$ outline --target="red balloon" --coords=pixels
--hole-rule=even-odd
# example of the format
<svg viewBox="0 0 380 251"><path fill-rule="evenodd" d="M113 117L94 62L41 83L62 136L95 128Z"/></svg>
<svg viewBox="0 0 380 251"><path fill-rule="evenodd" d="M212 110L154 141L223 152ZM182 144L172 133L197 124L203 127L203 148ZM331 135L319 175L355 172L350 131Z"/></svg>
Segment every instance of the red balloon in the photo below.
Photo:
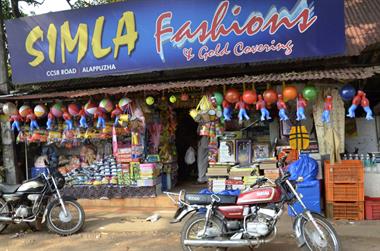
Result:
<svg viewBox="0 0 380 251"><path fill-rule="evenodd" d="M228 89L225 95L225 100L226 100L230 103L235 103L239 102L240 98L240 94L236 89L232 88Z"/></svg>
<svg viewBox="0 0 380 251"><path fill-rule="evenodd" d="M257 95L255 91L251 90L248 90L244 91L242 98L245 103L248 104L254 104L257 100Z"/></svg>
<svg viewBox="0 0 380 251"><path fill-rule="evenodd" d="M185 93L181 94L181 98L180 96L181 101L188 101L189 99L189 95Z"/></svg>
<svg viewBox="0 0 380 251"><path fill-rule="evenodd" d="M79 105L75 103L72 103L68 105L68 111L70 115L75 116L79 115L79 113L80 109L81 109Z"/></svg>
<svg viewBox="0 0 380 251"><path fill-rule="evenodd" d="M288 86L283 89L283 96L286 101L288 100L292 100L296 99L298 94L297 91L296 87L292 86Z"/></svg>
<svg viewBox="0 0 380 251"><path fill-rule="evenodd" d="M273 89L268 89L264 92L263 96L264 100L267 104L272 104L276 102L277 100L277 92Z"/></svg>

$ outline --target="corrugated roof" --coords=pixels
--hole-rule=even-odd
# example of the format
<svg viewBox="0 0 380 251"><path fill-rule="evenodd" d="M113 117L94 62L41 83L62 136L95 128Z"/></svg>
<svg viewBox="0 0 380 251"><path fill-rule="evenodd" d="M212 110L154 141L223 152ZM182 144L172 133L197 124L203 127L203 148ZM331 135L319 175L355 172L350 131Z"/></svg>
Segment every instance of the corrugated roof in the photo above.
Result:
<svg viewBox="0 0 380 251"><path fill-rule="evenodd" d="M363 49L373 44L380 42L380 0L345 0L345 21L346 25L345 29L346 33L346 37L347 55L350 56L359 55Z"/></svg>
<svg viewBox="0 0 380 251"><path fill-rule="evenodd" d="M84 90L66 91L47 93L25 94L19 94L0 96L0 99L6 100L27 99L61 98L77 98L102 94L114 95L122 93L149 92L171 90L180 90L184 88L201 88L209 86L242 84L245 83L260 83L290 81L321 80L323 79L344 80L366 79L380 73L380 66L375 66L373 67L366 67L346 68L338 69L295 72L275 73L255 75L248 75L240 77L220 78L205 79L186 81L175 81L156 84L149 83L145 84L114 87L102 88L96 88Z"/></svg>

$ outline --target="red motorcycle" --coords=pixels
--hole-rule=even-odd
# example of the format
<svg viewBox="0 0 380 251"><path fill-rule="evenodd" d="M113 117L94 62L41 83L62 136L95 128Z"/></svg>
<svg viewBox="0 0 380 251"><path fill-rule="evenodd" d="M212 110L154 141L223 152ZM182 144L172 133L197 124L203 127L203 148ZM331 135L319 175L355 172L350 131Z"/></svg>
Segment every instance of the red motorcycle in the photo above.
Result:
<svg viewBox="0 0 380 251"><path fill-rule="evenodd" d="M307 250L326 250L338 251L342 248L338 235L328 220L321 215L310 212L302 201L301 197L296 191L297 181L289 180L290 173L281 171L285 165L286 155L278 163L281 175L274 183L275 186L263 186L272 181L265 178L258 179L251 187L250 191L244 192L238 196L220 195L191 194L184 191L177 193L166 193L179 207L171 223L178 223L188 215L193 214L184 224L181 234L181 242L183 250L188 251L196 250L198 248L212 247L218 250L225 250L231 247L246 247L255 248L262 244L271 242L275 239L277 231L276 225L284 210L286 203L296 215L293 224L293 229L298 247ZM304 209L302 213L297 214L292 205L298 201ZM178 201L173 197L178 195Z"/></svg>

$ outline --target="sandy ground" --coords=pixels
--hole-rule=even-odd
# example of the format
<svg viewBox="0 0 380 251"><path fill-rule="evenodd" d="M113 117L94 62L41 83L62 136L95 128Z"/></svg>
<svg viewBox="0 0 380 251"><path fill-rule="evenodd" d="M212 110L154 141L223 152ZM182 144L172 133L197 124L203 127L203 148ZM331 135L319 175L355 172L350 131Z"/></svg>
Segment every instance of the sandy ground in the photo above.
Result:
<svg viewBox="0 0 380 251"><path fill-rule="evenodd" d="M28 250L51 251L88 251L86 250L101 251L109 250L116 251L143 251L147 250L152 251L174 251L181 250L179 240L179 234L182 224L169 224L173 211L163 211L157 212L163 217L158 221L153 223L149 222L145 222L145 218L153 213L151 212L138 212L130 211L126 212L125 209L115 209L91 208L86 210L86 223L84 228L81 233L67 237L61 237L49 232L45 229L39 232L34 232L28 231L26 225L10 226L0 237L0 250L5 251L21 251ZM345 250L361 251L379 250L380 242L380 221L368 221L366 222L335 222L334 225L340 236ZM298 250L291 235L291 223L288 217L284 216L279 225L279 234L275 241L256 250L266 250L270 251L281 250ZM250 249L229 249L229 251L245 251Z"/></svg>

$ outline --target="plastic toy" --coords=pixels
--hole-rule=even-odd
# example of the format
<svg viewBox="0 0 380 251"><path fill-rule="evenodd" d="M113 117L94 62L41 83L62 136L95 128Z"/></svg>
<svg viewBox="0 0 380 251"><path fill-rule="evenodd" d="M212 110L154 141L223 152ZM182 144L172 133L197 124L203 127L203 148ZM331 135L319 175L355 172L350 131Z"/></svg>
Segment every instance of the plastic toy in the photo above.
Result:
<svg viewBox="0 0 380 251"><path fill-rule="evenodd" d="M115 118L114 125L114 126L118 126L119 122L120 115L124 112L120 109L119 105L116 105L115 109L111 112L111 118Z"/></svg>
<svg viewBox="0 0 380 251"><path fill-rule="evenodd" d="M97 106L91 99L85 104L84 109L87 115L94 115L98 107Z"/></svg>
<svg viewBox="0 0 380 251"><path fill-rule="evenodd" d="M247 104L250 105L254 104L257 100L257 95L255 91L251 90L248 90L244 91L244 92L242 96L243 101Z"/></svg>
<svg viewBox="0 0 380 251"><path fill-rule="evenodd" d="M277 92L273 89L268 89L264 92L263 96L262 96L266 104L270 105L276 102L277 100Z"/></svg>
<svg viewBox="0 0 380 251"><path fill-rule="evenodd" d="M266 103L263 99L262 95L258 95L258 100L256 104L256 110L260 110L261 114L261 121L267 120L271 119L269 112L266 107ZM276 98L277 100L277 97Z"/></svg>
<svg viewBox="0 0 380 251"><path fill-rule="evenodd" d="M369 102L368 98L366 98L366 93L363 93L362 99L361 101L361 105L366 113L366 120L372 120L374 119L373 116L372 110L370 109Z"/></svg>
<svg viewBox="0 0 380 251"><path fill-rule="evenodd" d="M65 121L66 126L66 130L73 130L73 123L71 115L66 111L64 111L63 114L63 118Z"/></svg>
<svg viewBox="0 0 380 251"><path fill-rule="evenodd" d="M50 108L50 112L57 118L63 117L62 116L63 112L62 111L62 103L56 103Z"/></svg>
<svg viewBox="0 0 380 251"><path fill-rule="evenodd" d="M24 122L22 121L24 120L22 116L17 112L17 114L14 114L10 116L9 121L12 122L11 127L14 132L15 128L19 133L21 131L20 122Z"/></svg>
<svg viewBox="0 0 380 251"><path fill-rule="evenodd" d="M126 111L126 110L129 106L132 101L128 98L124 97L125 98L120 99L118 104L120 109L124 112Z"/></svg>
<svg viewBox="0 0 380 251"><path fill-rule="evenodd" d="M324 107L324 109L322 115L322 122L325 123L329 123L330 121L330 113L333 107L332 104L332 95L331 97L330 95L325 98Z"/></svg>
<svg viewBox="0 0 380 251"><path fill-rule="evenodd" d="M101 100L99 104L99 108L101 108L104 113L108 113L112 111L113 109L113 105L112 101L108 98L105 98Z"/></svg>
<svg viewBox="0 0 380 251"><path fill-rule="evenodd" d="M230 103L226 100L225 99L222 103L223 109L223 116L225 121L230 121L232 118L232 107Z"/></svg>
<svg viewBox="0 0 380 251"><path fill-rule="evenodd" d="M53 113L49 112L48 115L48 119L46 124L47 126L47 130L51 130L53 129L54 117Z"/></svg>
<svg viewBox="0 0 380 251"><path fill-rule="evenodd" d="M80 121L79 119L80 128L84 128L87 129L88 127L88 125L86 119L86 112L84 107L81 107L83 108L79 111Z"/></svg>
<svg viewBox="0 0 380 251"><path fill-rule="evenodd" d="M340 94L341 98L345 101L349 101L350 100L354 97L356 92L355 88L351 85L349 84L347 84L343 86L340 90Z"/></svg>
<svg viewBox="0 0 380 251"><path fill-rule="evenodd" d="M21 117L26 118L26 116L30 114L31 113L33 113L33 110L29 107L31 106L26 105L23 105L19 108L18 112Z"/></svg>
<svg viewBox="0 0 380 251"><path fill-rule="evenodd" d="M285 101L293 100L297 98L297 88L293 86L286 86L283 90L282 95L283 93L283 97Z"/></svg>
<svg viewBox="0 0 380 251"><path fill-rule="evenodd" d="M81 108L80 105L79 105L76 103L72 103L68 105L68 112L71 116L75 116L74 117L79 115L79 112Z"/></svg>
<svg viewBox="0 0 380 251"><path fill-rule="evenodd" d="M239 102L240 98L240 94L236 89L232 88L231 88L229 89L228 89L225 95L225 100L230 103L233 104Z"/></svg>
<svg viewBox="0 0 380 251"><path fill-rule="evenodd" d="M30 122L30 131L34 131L35 129L39 129L39 126L37 122L37 116L33 113L31 113L26 116L26 122Z"/></svg>
<svg viewBox="0 0 380 251"><path fill-rule="evenodd" d="M235 108L235 109L239 109L239 115L238 113L239 122L243 121L244 119L249 120L250 118L247 114L246 109L248 109L248 105L244 103L243 99L241 98L243 97L241 97L239 102L236 103Z"/></svg>
<svg viewBox="0 0 380 251"><path fill-rule="evenodd" d="M280 93L278 96L277 107L279 111L279 113L280 121L284 121L289 120L288 116L286 115L286 111L287 107L285 101L284 103L283 97Z"/></svg>
<svg viewBox="0 0 380 251"><path fill-rule="evenodd" d="M310 86L306 86L303 90L302 93L304 97L307 101L312 101L316 99L318 93L317 89L313 86L309 85Z"/></svg>
<svg viewBox="0 0 380 251"><path fill-rule="evenodd" d="M19 114L17 109L16 105L10 102L8 102L3 105L3 113L9 116L13 115L17 115Z"/></svg>
<svg viewBox="0 0 380 251"><path fill-rule="evenodd" d="M34 108L34 114L35 114L37 118L42 118L46 116L47 114L47 109L44 105L40 104L38 106L37 104Z"/></svg>
<svg viewBox="0 0 380 251"><path fill-rule="evenodd" d="M305 108L307 105L307 101L304 99L302 94L299 94L297 100L297 116L296 120L298 121L307 119L306 118L304 111L305 113Z"/></svg>
<svg viewBox="0 0 380 251"><path fill-rule="evenodd" d="M97 119L97 126L95 126L99 129L104 129L105 127L105 114L101 108L97 108L97 109L94 114L94 118Z"/></svg>
<svg viewBox="0 0 380 251"><path fill-rule="evenodd" d="M348 111L347 117L354 118L355 118L355 112L359 104L361 104L362 98L364 96L364 92L360 90L356 93L358 94L353 98L352 103Z"/></svg>

